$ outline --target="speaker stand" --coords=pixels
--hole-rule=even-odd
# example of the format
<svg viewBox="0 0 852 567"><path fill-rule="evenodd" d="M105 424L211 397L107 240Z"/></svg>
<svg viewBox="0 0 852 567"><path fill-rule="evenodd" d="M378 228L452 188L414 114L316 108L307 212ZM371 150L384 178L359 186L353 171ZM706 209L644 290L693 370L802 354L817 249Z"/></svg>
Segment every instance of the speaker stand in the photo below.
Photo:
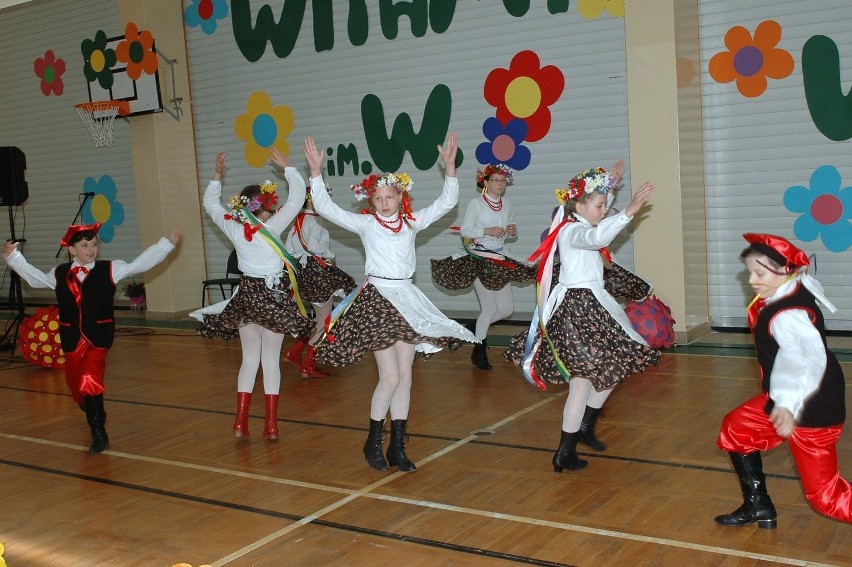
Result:
<svg viewBox="0 0 852 567"><path fill-rule="evenodd" d="M10 281L9 294L6 308L16 312L13 318L7 321L6 329L4 334L0 340L0 350L7 348L13 353L17 345L18 335L20 326L25 316L23 298L20 277L14 270L11 270ZM11 206L8 206L9 216L11 241L16 242L25 242L16 238L14 221L14 217Z"/></svg>

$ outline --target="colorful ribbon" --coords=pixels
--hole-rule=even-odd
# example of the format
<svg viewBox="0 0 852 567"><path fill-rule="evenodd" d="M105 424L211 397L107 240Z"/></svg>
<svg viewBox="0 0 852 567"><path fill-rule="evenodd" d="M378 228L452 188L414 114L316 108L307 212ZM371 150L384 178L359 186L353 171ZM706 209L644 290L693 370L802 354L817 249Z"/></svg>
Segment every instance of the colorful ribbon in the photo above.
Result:
<svg viewBox="0 0 852 567"><path fill-rule="evenodd" d="M368 276L364 281L345 297L332 311L326 318L324 325L323 334L315 344L316 347L324 340L328 340L329 343L334 342L334 336L329 332L332 328L345 313L364 289L369 280Z"/></svg>
<svg viewBox="0 0 852 567"><path fill-rule="evenodd" d="M310 250L307 243L302 234L302 228L304 221L304 217L309 214L313 216L318 216L314 213L309 213L302 211L297 216L294 225L293 233L296 234L304 250L316 260L323 269L327 268L327 264L323 258Z"/></svg>
<svg viewBox="0 0 852 567"><path fill-rule="evenodd" d="M300 268L298 263L287 251L281 241L272 234L251 212L246 209L245 211L246 217L253 226L255 230L281 258L287 270L292 292L292 296L297 306L300 313L303 317L308 318L307 311L304 305L299 292L297 278Z"/></svg>

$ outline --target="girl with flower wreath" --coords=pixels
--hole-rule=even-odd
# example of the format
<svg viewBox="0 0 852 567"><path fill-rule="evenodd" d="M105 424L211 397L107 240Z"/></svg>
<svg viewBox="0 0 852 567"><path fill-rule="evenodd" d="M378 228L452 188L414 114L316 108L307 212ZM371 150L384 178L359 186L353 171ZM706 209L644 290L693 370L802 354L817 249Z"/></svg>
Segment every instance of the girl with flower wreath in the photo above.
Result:
<svg viewBox="0 0 852 567"><path fill-rule="evenodd" d="M513 170L504 164L490 164L477 170L476 183L482 194L469 203L460 228L465 253L438 260L431 260L433 281L445 288L455 290L473 287L481 308L479 316L470 328L480 343L474 344L471 360L476 367L485 370L492 368L487 356L487 333L490 325L511 315L514 309L511 282L532 282L536 274L535 267L519 262L504 255L504 242L508 239L517 239L517 230L511 203L504 198L508 185L513 183Z"/></svg>
<svg viewBox="0 0 852 567"><path fill-rule="evenodd" d="M316 343L322 336L325 321L332 311L334 295L346 295L355 289L356 284L353 278L335 265L335 253L329 248L330 234L314 210L309 190L302 210L296 217L293 228L285 244L288 251L299 261L301 268L298 279L299 292L303 300L312 304L314 315L314 329L312 335L299 336L293 346L286 352L285 357L299 368L302 378L312 377L314 378L327 377L327 373L316 367ZM326 187L327 191L331 191L331 187Z"/></svg>
<svg viewBox="0 0 852 567"><path fill-rule="evenodd" d="M416 267L415 236L446 214L458 203L458 188L455 160L458 146L455 133L450 132L446 146L438 146L438 152L445 165L445 179L442 193L434 203L420 210L412 211L409 196L413 180L405 173L372 174L352 188L359 200L368 198L370 206L359 214L343 210L331 201L321 175L324 154L310 137L305 140L304 152L310 167L312 200L316 211L325 218L360 237L365 251L365 281L335 309L326 325L325 336L319 347L318 362L338 366L357 363L366 352L373 351L378 369L379 379L371 400L369 433L363 450L367 463L376 470L385 471L391 466L398 466L400 471L413 471L417 468L406 455L405 442L412 382L412 368L416 352L428 356L444 347L457 350L463 341L476 340L468 330L442 314L411 281ZM386 459L382 452L383 425L389 411L391 416L391 437Z"/></svg>
<svg viewBox="0 0 852 567"><path fill-rule="evenodd" d="M229 200L228 209L221 205L221 177L225 169L226 152L219 152L216 157L214 174L205 191L203 199L204 208L213 221L233 243L242 275L238 289L229 300L190 313L203 322L200 332L205 338L221 337L227 340L239 334L242 348L242 361L237 380L237 408L233 431L234 437L249 437L248 416L258 367L262 366L265 397L265 424L262 435L263 439L275 441L278 437L277 419L280 385L279 359L285 334L297 336L309 333L312 327L299 297L297 286L293 285L298 267L294 259L287 253L278 237L300 211L305 198L305 181L276 148L270 150L272 162L282 168L289 187L288 199L277 211L277 184L269 181L259 185L249 185Z"/></svg>
<svg viewBox="0 0 852 567"><path fill-rule="evenodd" d="M546 382L555 383L569 382L569 392L563 411L560 445L552 459L555 472L584 469L588 463L577 456L576 447L579 440L600 452L606 446L595 437L594 428L598 413L617 384L627 377L657 363L661 352L651 348L634 330L623 309L609 291L613 282L605 281L605 263L612 262L606 247L623 230L654 192L655 186L647 181L636 192L623 213L607 217L607 198L619 183L614 175L599 167L581 172L570 180L568 188L555 190L560 205L548 235L530 260L540 259L537 277L539 300L529 330L514 336L505 354L509 361L521 367L527 380L543 389ZM650 285L636 285L637 277L613 263L611 267L620 269L613 281L627 282L617 294L639 300L650 293ZM560 261L557 284L551 285L554 256L557 247Z"/></svg>

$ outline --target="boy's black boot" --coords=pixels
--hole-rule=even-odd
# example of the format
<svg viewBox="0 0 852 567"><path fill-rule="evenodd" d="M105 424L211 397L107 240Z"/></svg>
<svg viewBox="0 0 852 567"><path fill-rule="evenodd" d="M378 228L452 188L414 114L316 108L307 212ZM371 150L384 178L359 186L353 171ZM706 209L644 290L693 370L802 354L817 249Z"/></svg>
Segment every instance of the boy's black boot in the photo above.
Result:
<svg viewBox="0 0 852 567"><path fill-rule="evenodd" d="M407 420L391 420L391 434L387 456L388 463L392 466L398 466L400 471L407 472L415 471L416 467L409 459L405 451L405 444Z"/></svg>
<svg viewBox="0 0 852 567"><path fill-rule="evenodd" d="M99 454L109 448L109 439L105 429L106 414L103 403L103 393L96 396L83 396L83 406L85 410L87 421L90 427L92 439L88 452L90 455Z"/></svg>
<svg viewBox="0 0 852 567"><path fill-rule="evenodd" d="M375 420L371 419L369 433L363 449L366 461L373 468L380 471L385 471L389 470L389 466L383 454L383 445L384 420Z"/></svg>
<svg viewBox="0 0 852 567"><path fill-rule="evenodd" d="M595 437L594 429L600 409L586 406L579 431L580 437L579 441L596 451L605 451L606 445Z"/></svg>
<svg viewBox="0 0 852 567"><path fill-rule="evenodd" d="M478 369L488 370L492 369L487 356L487 339L482 339L481 343L475 344L473 346L473 351L471 357L471 361Z"/></svg>
<svg viewBox="0 0 852 567"><path fill-rule="evenodd" d="M759 528L774 529L777 525L777 515L776 510L767 492L765 481L765 475L762 469L762 458L759 450L745 455L733 452L729 454L735 470L739 478L744 498L743 505L730 514L716 516L715 520L718 524L726 526L744 526L757 522Z"/></svg>
<svg viewBox="0 0 852 567"><path fill-rule="evenodd" d="M576 446L579 439L579 432L568 433L562 430L559 447L553 457L552 461L555 472L560 473L566 468L569 470L579 470L584 468L588 465L587 461L579 458L576 452Z"/></svg>

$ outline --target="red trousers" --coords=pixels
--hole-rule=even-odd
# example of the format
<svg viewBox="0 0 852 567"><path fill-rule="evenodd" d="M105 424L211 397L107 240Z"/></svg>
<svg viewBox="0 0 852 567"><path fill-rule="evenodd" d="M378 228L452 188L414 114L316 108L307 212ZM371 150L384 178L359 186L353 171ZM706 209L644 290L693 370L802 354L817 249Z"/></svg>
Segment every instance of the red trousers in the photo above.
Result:
<svg viewBox="0 0 852 567"><path fill-rule="evenodd" d="M840 476L838 469L836 445L841 433L842 425L818 428L794 427L792 435L787 440L800 477L807 500L818 512L835 519L852 523L852 486ZM769 397L767 393L762 394L749 400L726 415L722 424L717 444L724 451L744 454L772 449L786 440L778 436L764 409Z"/></svg>
<svg viewBox="0 0 852 567"><path fill-rule="evenodd" d="M67 385L76 403L81 404L83 396L94 396L104 393L105 360L109 349L94 346L81 337L75 350L69 353L65 353L65 377Z"/></svg>

